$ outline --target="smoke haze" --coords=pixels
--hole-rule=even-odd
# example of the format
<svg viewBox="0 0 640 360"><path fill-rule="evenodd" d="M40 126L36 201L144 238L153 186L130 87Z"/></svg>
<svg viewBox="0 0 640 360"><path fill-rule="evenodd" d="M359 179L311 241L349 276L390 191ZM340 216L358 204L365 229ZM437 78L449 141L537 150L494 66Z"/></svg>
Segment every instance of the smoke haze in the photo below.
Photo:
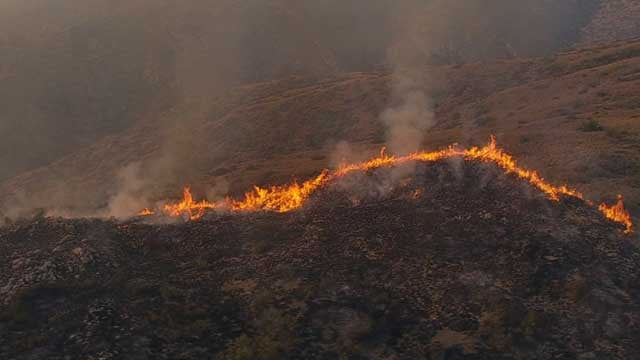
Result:
<svg viewBox="0 0 640 360"><path fill-rule="evenodd" d="M111 137L129 133L134 126L145 126L159 133L145 154L126 157L108 179L97 179L92 193L76 193L65 184L71 174L42 173L50 176L48 197L22 193L0 200L5 213L13 215L37 203L47 207L62 203L65 209L95 197L90 203L107 208L110 215L122 216L138 202L151 201L150 188L160 194L164 186L180 186L198 178L211 162L228 155L217 142L236 131L248 131L228 126L211 138L203 130L209 121L225 114L225 104L214 107L211 99L232 94L234 87L296 76L317 80L351 71L385 70L391 72L390 101L378 116L386 128L386 143L392 153L406 153L422 148L424 135L434 123L429 66L439 63L456 63L481 59L546 54L574 43L580 27L597 1L587 0L558 3L538 0L516 2L509 0L480 1L356 0L227 0L209 1L139 0L119 1L97 0L47 0L29 1L7 0L0 3L0 136L0 181L11 181L17 175L37 170ZM211 195L217 196L227 185L216 185Z"/></svg>

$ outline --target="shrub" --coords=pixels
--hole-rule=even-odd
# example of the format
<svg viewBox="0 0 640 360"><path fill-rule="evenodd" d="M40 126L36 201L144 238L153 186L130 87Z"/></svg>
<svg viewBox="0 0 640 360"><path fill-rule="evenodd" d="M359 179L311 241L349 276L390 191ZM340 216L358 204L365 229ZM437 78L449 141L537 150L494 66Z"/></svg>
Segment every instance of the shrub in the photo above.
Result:
<svg viewBox="0 0 640 360"><path fill-rule="evenodd" d="M582 124L580 130L586 132L594 132L603 131L604 129L602 125L596 120L592 119L590 119Z"/></svg>

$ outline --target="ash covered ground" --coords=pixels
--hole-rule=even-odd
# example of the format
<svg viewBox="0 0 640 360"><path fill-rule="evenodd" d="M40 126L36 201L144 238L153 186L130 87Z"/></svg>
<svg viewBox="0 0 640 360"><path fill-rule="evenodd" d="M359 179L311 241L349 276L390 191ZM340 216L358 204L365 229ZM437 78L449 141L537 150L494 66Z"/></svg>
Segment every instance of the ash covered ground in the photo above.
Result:
<svg viewBox="0 0 640 360"><path fill-rule="evenodd" d="M525 183L481 163L439 163L429 166L419 164L407 181L397 180L399 169L382 169L352 176L318 193L303 210L285 214L263 213L240 215L212 213L200 221L163 224L92 219L37 218L19 221L0 229L0 359L502 359L635 359L640 351L640 252L633 238L622 235L622 228L582 201L568 197L554 203Z"/></svg>

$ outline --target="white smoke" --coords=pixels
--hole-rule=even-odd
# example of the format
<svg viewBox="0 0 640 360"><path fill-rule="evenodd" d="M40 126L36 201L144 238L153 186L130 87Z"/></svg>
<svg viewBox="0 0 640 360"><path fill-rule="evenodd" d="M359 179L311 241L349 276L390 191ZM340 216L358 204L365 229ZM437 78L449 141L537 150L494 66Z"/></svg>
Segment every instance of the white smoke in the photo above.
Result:
<svg viewBox="0 0 640 360"><path fill-rule="evenodd" d="M107 216L114 217L120 219L131 217L141 210L141 205L148 202L147 196L148 192L148 187L150 186L148 177L144 174L139 163L134 163L127 166L120 171L117 176L118 180L118 192L110 199L106 213Z"/></svg>
<svg viewBox="0 0 640 360"><path fill-rule="evenodd" d="M412 2L398 8L395 40L387 52L387 60L392 68L391 88L392 104L379 116L386 127L387 133L386 139L388 150L395 154L404 154L420 150L423 146L425 134L434 124L434 117L431 98L429 92L429 78L428 69L430 49L429 34L425 34L422 30L423 18L419 15L424 12L424 5Z"/></svg>
<svg viewBox="0 0 640 360"><path fill-rule="evenodd" d="M381 114L381 118L387 129L387 146L390 151L395 154L405 154L419 150L422 148L426 131L434 125L434 117L431 105L431 101L417 80L407 77L403 73L394 74L393 94L398 100L398 104L387 109Z"/></svg>

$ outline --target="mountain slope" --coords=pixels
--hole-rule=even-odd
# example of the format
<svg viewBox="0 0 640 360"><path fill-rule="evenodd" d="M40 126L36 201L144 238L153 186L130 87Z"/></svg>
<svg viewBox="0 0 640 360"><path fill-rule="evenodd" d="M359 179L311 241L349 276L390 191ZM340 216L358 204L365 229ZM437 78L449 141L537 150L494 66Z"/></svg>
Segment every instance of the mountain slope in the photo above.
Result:
<svg viewBox="0 0 640 360"><path fill-rule="evenodd" d="M628 4L623 8L617 5L599 6L600 0L560 2L533 0L521 3L505 0L485 1L348 0L300 1L280 0L258 1L205 0L169 1L143 0L122 1L96 0L29 1L5 0L0 5L0 115L0 181L53 162L107 136L126 130L141 119L153 119L185 99L214 96L234 86L283 78L292 75L321 78L332 74L356 71L371 71L379 67L397 65L387 55L407 41L402 34L405 27L415 29L415 56L428 55L441 64L549 54L574 46L580 39L581 28L587 26L588 37L612 39L627 38L629 30L621 34L610 31L621 24L620 14L627 15L625 30L633 25L632 3L620 1L603 3ZM596 24L589 25L593 12L599 8Z"/></svg>
<svg viewBox="0 0 640 360"><path fill-rule="evenodd" d="M0 184L0 197L4 212L37 207L91 211L104 206L127 185L120 175L129 164L140 163L137 207L165 198L179 196L183 185L192 184L199 197L218 184L228 184L229 194L242 193L252 186L288 182L294 177L303 179L316 174L324 167L335 165L345 156L365 158L379 151L387 136L379 115L390 103L390 75L385 73L354 73L320 80L293 78L240 87L208 101L186 103L116 136L106 138L51 165L13 178ZM497 134L499 144L530 168L537 169L555 183L570 183L594 200L613 200L619 192L626 196L628 205L636 215L640 205L640 185L637 181L640 162L638 145L640 109L636 94L640 91L640 42L582 49L547 58L436 67L432 72L436 125L424 133L426 148L433 149L457 142L463 145L484 144L491 133ZM351 152L340 151L342 140L351 144ZM157 127L157 122L171 124Z"/></svg>

